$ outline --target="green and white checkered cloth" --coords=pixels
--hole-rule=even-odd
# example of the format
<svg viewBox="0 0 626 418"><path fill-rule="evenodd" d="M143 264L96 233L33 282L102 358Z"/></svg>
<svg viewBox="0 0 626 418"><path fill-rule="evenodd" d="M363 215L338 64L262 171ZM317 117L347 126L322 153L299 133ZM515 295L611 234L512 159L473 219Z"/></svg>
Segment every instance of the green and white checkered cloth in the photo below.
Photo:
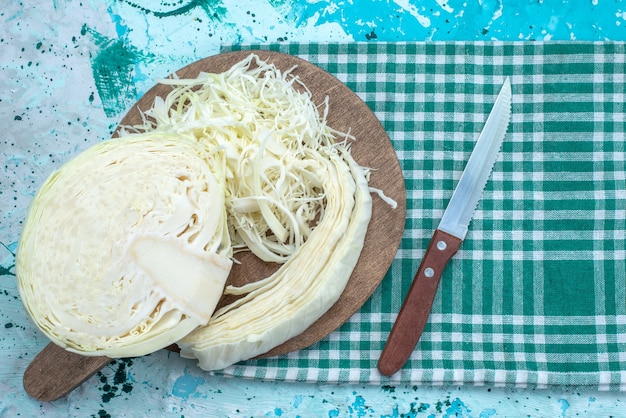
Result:
<svg viewBox="0 0 626 418"><path fill-rule="evenodd" d="M545 387L551 385L584 385L601 389L626 390L626 260L625 43L526 43L443 42L439 43L378 43L242 45L231 49L268 48L302 57L335 75L357 93L374 111L388 133L400 159L407 187L407 222L401 246L387 276L368 302L340 329L308 349L275 358L241 363L224 371L229 374L266 379L331 382L498 385L524 387ZM376 371L377 361L399 308L500 88L507 75L513 86L512 120L501 152L463 245L445 271L425 332L403 371L388 379Z"/></svg>

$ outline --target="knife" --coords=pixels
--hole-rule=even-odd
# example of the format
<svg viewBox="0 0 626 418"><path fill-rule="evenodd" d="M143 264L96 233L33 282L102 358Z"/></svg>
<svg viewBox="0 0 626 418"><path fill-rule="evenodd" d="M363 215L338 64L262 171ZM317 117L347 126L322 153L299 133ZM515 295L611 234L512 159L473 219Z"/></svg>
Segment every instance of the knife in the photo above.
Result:
<svg viewBox="0 0 626 418"><path fill-rule="evenodd" d="M511 113L511 87L508 77L503 85L442 218L434 233L399 313L395 321L378 363L378 370L384 375L390 375L402 368L414 349L422 333L430 312L440 279L447 263L458 250L467 233L469 224L488 180L507 130Z"/></svg>

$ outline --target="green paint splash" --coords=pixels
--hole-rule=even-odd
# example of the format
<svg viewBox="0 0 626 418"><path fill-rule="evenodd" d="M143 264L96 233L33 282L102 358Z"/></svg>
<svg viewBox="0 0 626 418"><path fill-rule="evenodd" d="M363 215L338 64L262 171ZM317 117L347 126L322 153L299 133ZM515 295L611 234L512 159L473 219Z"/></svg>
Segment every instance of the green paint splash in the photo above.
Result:
<svg viewBox="0 0 626 418"><path fill-rule="evenodd" d="M291 0L268 0L269 4L274 8L276 8L288 5L291 6L293 5L293 1Z"/></svg>
<svg viewBox="0 0 626 418"><path fill-rule="evenodd" d="M15 266L15 264L13 264L9 266L0 266L0 276L15 276L15 274L12 270Z"/></svg>
<svg viewBox="0 0 626 418"><path fill-rule="evenodd" d="M97 50L90 53L90 60L94 79L98 94L102 102L104 112L109 117L113 117L125 110L137 100L137 91L135 86L136 78L136 67L139 62L153 59L151 55L145 54L133 46L128 44L122 39L115 39L109 38L84 25L81 31L81 35L89 35L97 48Z"/></svg>
<svg viewBox="0 0 626 418"><path fill-rule="evenodd" d="M219 21L223 19L227 12L226 8L221 0L192 0L182 5L183 1L179 2L180 6L170 10L158 10L146 7L136 2L128 0L121 0L126 4L139 10L146 14L150 14L160 18L165 18L185 14L190 12L197 8L201 9L210 17ZM161 2L162 7L163 6L171 5L172 3Z"/></svg>
<svg viewBox="0 0 626 418"><path fill-rule="evenodd" d="M133 363L133 359L117 359L110 362L107 368L118 367L114 375L112 381L109 378L107 370L98 371L97 376L102 384L101 389L103 393L101 394L102 403L108 403L111 399L131 393L133 389L133 384L129 375L129 370Z"/></svg>
<svg viewBox="0 0 626 418"><path fill-rule="evenodd" d="M5 244L1 242L0 241L0 246L4 247L10 254L10 259L9 263L13 263L12 264L6 265L1 265L0 263L0 276L15 276L15 272L13 270L15 267L15 252L14 252Z"/></svg>

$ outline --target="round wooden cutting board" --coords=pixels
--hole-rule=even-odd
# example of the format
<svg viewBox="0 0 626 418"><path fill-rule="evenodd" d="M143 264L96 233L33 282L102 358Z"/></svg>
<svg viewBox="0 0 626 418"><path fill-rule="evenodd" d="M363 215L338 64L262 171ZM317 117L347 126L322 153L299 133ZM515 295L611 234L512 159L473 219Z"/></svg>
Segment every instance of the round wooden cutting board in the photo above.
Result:
<svg viewBox="0 0 626 418"><path fill-rule="evenodd" d="M387 134L370 108L349 88L329 73L303 59L277 52L256 50L224 53L195 62L177 71L178 78L196 78L200 72L221 73L252 54L284 71L296 67L292 74L297 76L311 92L315 103L321 106L327 96L329 100L328 125L341 132L350 132L355 138L351 151L354 158L362 166L375 169L371 174L370 186L381 189L399 204L394 210L378 196L373 196L373 211L362 253L348 284L337 303L305 332L261 356L266 357L283 354L309 346L323 338L350 318L366 301L381 282L396 254L404 228L406 209L405 187L402 172L395 152ZM267 277L279 266L262 262L249 253L237 257L243 263L234 265L226 284L238 286ZM148 91L120 122L120 126L142 124L141 113L151 107L156 96L165 97L171 90L170 86L158 84Z"/></svg>
<svg viewBox="0 0 626 418"><path fill-rule="evenodd" d="M342 132L349 132L356 138L351 147L352 155L360 165L374 169L371 173L370 186L383 190L385 194L397 202L397 207L393 208L374 193L372 215L361 255L345 290L333 307L304 332L261 356L266 357L284 354L310 346L326 336L347 321L366 301L380 283L390 266L398 249L404 228L406 209L406 196L403 175L395 152L387 134L374 114L364 102L344 84L327 72L309 62L293 56L275 52L257 50L235 52L216 55L193 63L175 72L178 78L194 78L201 72L224 72L253 53L266 62L273 63L278 69L285 71L296 67L292 73L300 79L312 93L314 102L322 106L325 98L329 98L328 126ZM67 394L108 362L107 357L88 357L68 352L51 343L32 361L25 372L23 381L26 391L35 398L46 401L57 399ZM236 255L241 264L235 264L226 283L238 286L265 278L279 267L275 264L262 262L249 252ZM141 112L150 108L156 96L165 96L172 90L169 86L158 84L149 90L125 116L119 126L142 124ZM176 350L177 346L169 346L169 350ZM58 386L59 381L66 382L62 387Z"/></svg>

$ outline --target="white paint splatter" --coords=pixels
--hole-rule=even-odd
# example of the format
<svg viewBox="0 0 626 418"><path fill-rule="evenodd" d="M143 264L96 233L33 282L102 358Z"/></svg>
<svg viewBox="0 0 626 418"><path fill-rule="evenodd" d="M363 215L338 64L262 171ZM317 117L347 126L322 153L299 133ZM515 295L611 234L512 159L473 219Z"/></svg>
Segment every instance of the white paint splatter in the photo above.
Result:
<svg viewBox="0 0 626 418"><path fill-rule="evenodd" d="M331 15L337 12L340 8L338 4L334 2L330 2L324 9L322 15L322 16L327 15L325 14Z"/></svg>
<svg viewBox="0 0 626 418"><path fill-rule="evenodd" d="M503 13L503 3L500 2L499 4L499 8L498 9L494 11L494 13L492 17L492 22L502 17Z"/></svg>
<svg viewBox="0 0 626 418"><path fill-rule="evenodd" d="M552 16L550 19L550 20L547 25L549 31L553 32L557 29L560 19L556 16Z"/></svg>
<svg viewBox="0 0 626 418"><path fill-rule="evenodd" d="M574 26L571 22L566 22L566 26L567 26L570 32L569 35L569 40L572 41L576 40L576 35L573 30Z"/></svg>
<svg viewBox="0 0 626 418"><path fill-rule="evenodd" d="M498 8L494 11L490 20L484 28L484 30L488 31L491 27L493 24L493 22L502 17L503 13L503 4L502 0L498 0Z"/></svg>
<svg viewBox="0 0 626 418"><path fill-rule="evenodd" d="M420 14L416 6L409 3L409 0L394 0L393 2L399 6L410 14L415 17L419 24L425 28L430 27L431 23L430 19L426 16Z"/></svg>
<svg viewBox="0 0 626 418"><path fill-rule="evenodd" d="M440 8L449 13L453 13L454 11L454 9L449 5L448 0L436 0L436 1Z"/></svg>

